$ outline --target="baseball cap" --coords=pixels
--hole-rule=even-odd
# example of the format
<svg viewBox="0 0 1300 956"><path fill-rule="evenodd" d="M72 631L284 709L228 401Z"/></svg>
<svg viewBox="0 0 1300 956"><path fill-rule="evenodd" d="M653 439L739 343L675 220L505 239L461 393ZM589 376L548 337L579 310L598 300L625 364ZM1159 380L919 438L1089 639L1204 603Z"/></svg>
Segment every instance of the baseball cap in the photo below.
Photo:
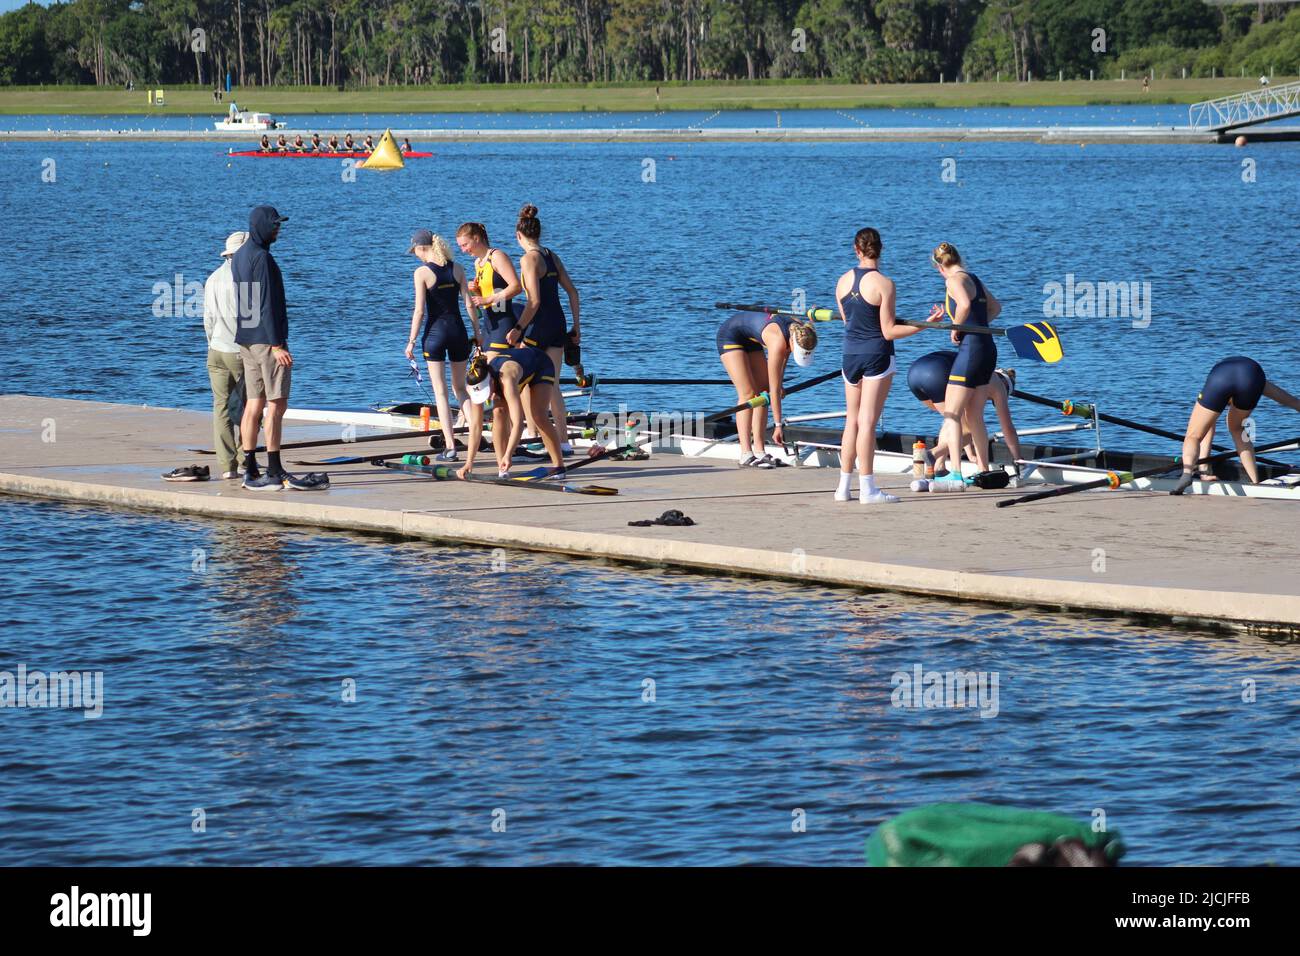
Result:
<svg viewBox="0 0 1300 956"><path fill-rule="evenodd" d="M410 247L407 252L413 252L417 246L427 246L432 245L433 235L431 231L427 229L420 229L413 233Z"/></svg>

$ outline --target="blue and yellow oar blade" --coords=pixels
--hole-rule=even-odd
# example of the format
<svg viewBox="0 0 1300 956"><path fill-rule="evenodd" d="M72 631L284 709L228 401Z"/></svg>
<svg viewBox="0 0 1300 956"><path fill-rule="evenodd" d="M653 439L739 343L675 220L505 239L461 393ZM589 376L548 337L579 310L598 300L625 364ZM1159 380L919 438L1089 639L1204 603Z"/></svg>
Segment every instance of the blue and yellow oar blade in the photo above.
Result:
<svg viewBox="0 0 1300 956"><path fill-rule="evenodd" d="M1063 345L1058 333L1050 323L1038 322L1006 329L1006 336L1019 356L1026 359L1052 364L1060 361L1063 357Z"/></svg>

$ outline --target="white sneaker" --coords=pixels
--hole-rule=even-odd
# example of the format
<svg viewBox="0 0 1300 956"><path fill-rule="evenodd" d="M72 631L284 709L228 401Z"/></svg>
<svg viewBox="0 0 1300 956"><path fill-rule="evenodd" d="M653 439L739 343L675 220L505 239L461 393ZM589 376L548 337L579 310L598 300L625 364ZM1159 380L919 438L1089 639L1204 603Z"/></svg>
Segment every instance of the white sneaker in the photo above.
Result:
<svg viewBox="0 0 1300 956"><path fill-rule="evenodd" d="M874 493L860 498L860 504L890 504L899 502L899 498L882 490L878 490Z"/></svg>
<svg viewBox="0 0 1300 956"><path fill-rule="evenodd" d="M834 500L838 502L844 502L852 500L851 492L847 489L843 490L837 488L834 493Z"/></svg>

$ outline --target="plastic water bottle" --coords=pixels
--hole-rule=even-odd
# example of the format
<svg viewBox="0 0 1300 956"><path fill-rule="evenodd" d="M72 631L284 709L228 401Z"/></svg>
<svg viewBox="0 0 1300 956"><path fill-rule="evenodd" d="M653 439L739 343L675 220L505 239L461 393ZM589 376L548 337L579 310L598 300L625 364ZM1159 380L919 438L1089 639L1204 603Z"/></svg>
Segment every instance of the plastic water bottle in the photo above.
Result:
<svg viewBox="0 0 1300 956"><path fill-rule="evenodd" d="M926 477L926 447L923 440L918 439L913 443L912 456L912 467L913 477L917 479L921 479Z"/></svg>

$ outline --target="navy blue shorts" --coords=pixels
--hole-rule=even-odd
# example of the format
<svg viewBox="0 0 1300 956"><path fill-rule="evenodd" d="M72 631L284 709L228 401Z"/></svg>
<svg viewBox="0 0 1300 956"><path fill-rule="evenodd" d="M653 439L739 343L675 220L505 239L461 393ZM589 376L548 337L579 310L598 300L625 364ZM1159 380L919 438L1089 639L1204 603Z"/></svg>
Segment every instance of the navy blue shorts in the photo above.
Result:
<svg viewBox="0 0 1300 956"><path fill-rule="evenodd" d="M1252 411L1256 406L1267 382L1265 372L1256 361L1247 357L1232 357L1221 361L1212 368L1197 400L1199 405L1220 414L1230 401L1240 411Z"/></svg>
<svg viewBox="0 0 1300 956"><path fill-rule="evenodd" d="M940 403L944 401L948 380L957 355L955 351L941 350L924 355L913 362L908 371L907 382L909 389L918 400L925 402Z"/></svg>
<svg viewBox="0 0 1300 956"><path fill-rule="evenodd" d="M990 335L968 333L963 337L948 378L948 383L974 389L989 384L997 363L997 351Z"/></svg>
<svg viewBox="0 0 1300 956"><path fill-rule="evenodd" d="M422 352L426 361L442 361L463 362L468 360L471 351L469 339L463 324L458 321L454 322L438 321L427 326L422 341Z"/></svg>
<svg viewBox="0 0 1300 956"><path fill-rule="evenodd" d="M870 379L879 378L891 373L896 369L895 357L892 353L872 352L870 353L844 354L842 358L842 374L848 384L857 385L864 377Z"/></svg>

